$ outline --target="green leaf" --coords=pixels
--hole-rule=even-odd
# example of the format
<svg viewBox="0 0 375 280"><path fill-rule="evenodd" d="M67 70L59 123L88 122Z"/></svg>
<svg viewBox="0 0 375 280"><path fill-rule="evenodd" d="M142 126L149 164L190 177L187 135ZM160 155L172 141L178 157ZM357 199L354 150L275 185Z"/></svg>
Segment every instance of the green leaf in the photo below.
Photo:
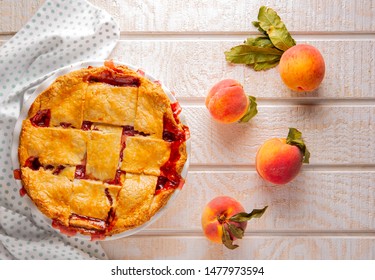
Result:
<svg viewBox="0 0 375 280"><path fill-rule="evenodd" d="M303 163L309 163L310 153L307 148L302 137L302 133L296 129L294 128L289 128L289 132L286 141L286 143L292 145L297 146L301 151L303 155Z"/></svg>
<svg viewBox="0 0 375 280"><path fill-rule="evenodd" d="M268 36L259 36L257 37L250 37L245 40L244 44L254 46L263 47L267 47L274 48L273 44L272 43ZM279 49L277 49L275 48L277 50Z"/></svg>
<svg viewBox="0 0 375 280"><path fill-rule="evenodd" d="M266 206L262 209L253 209L251 213L242 212L235 215L230 218L229 220L235 222L239 222L239 223L248 221L252 219L253 218L260 218L265 212L268 207L269 206Z"/></svg>
<svg viewBox="0 0 375 280"><path fill-rule="evenodd" d="M278 65L279 63L279 59L277 59L274 61L265 62L255 63L253 67L255 71L259 71L266 70L270 69Z"/></svg>
<svg viewBox="0 0 375 280"><path fill-rule="evenodd" d="M244 231L241 227L237 227L237 226L230 223L227 223L229 231L233 236L239 239L242 239L244 235Z"/></svg>
<svg viewBox="0 0 375 280"><path fill-rule="evenodd" d="M272 48L278 51L273 45L271 41L268 37L269 36L260 36L256 37L250 37L245 40L244 44L254 46L269 48ZM273 60L272 60L265 62L258 62L253 64L253 67L255 71L267 70L272 68L276 66L279 62L281 56Z"/></svg>
<svg viewBox="0 0 375 280"><path fill-rule="evenodd" d="M251 65L257 63L262 63L273 62L280 59L282 52L276 48L266 47L261 47L245 44L239 45L232 48L230 50L225 52L226 60L233 63Z"/></svg>
<svg viewBox="0 0 375 280"><path fill-rule="evenodd" d="M238 245L233 244L233 240L231 238L227 228L226 229L225 225L224 223L222 227L223 233L222 238L222 242L227 248L232 250L238 247Z"/></svg>
<svg viewBox="0 0 375 280"><path fill-rule="evenodd" d="M239 121L241 123L247 122L255 116L258 112L257 107L256 98L252 96L248 96L249 100L249 105L246 113L245 114Z"/></svg>
<svg viewBox="0 0 375 280"><path fill-rule="evenodd" d="M259 32L264 33L262 34L267 35L267 32L261 28L260 23L259 21L254 21L252 22L253 26L257 28Z"/></svg>
<svg viewBox="0 0 375 280"><path fill-rule="evenodd" d="M259 10L258 17L258 23L259 27L267 33L274 46L280 50L285 51L296 44L295 40L292 37L288 31L285 25L281 20L277 13L272 9L263 5Z"/></svg>
<svg viewBox="0 0 375 280"><path fill-rule="evenodd" d="M296 44L282 21L275 11L268 7L262 6L259 10L258 17L258 21L253 21L252 24L263 34L253 38L251 37L246 39L242 45L236 46L225 52L226 60L229 62L240 64L244 64L253 67L255 71L267 70L274 67L278 64L283 52Z"/></svg>
<svg viewBox="0 0 375 280"><path fill-rule="evenodd" d="M279 62L282 52L273 46L272 42L270 40L267 36L260 36L256 37L250 37L245 40L244 43L246 45L265 48L271 48L278 53L280 53L280 56L277 56L273 61L271 57L270 60L263 62L257 62L253 64L252 65L255 71L267 70L272 68L276 66ZM252 64L247 64L250 65Z"/></svg>

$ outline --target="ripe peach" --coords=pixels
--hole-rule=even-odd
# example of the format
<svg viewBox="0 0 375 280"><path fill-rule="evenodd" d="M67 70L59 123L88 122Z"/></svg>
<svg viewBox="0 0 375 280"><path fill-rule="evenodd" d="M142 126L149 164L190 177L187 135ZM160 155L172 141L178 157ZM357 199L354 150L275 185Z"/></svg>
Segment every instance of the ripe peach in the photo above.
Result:
<svg viewBox="0 0 375 280"><path fill-rule="evenodd" d="M251 213L246 213L242 205L236 200L227 196L219 196L210 201L206 206L203 211L201 219L202 226L205 236L210 240L216 243L223 243L228 249L234 249L239 246L232 243L234 240L242 238L247 225L247 221L253 218L260 218L266 210L267 206L262 209L253 209Z"/></svg>
<svg viewBox="0 0 375 280"><path fill-rule="evenodd" d="M257 153L256 158L256 168L259 175L265 180L275 184L285 184L295 178L299 172L302 165L302 160L303 156L301 150L296 146L286 144L286 139L278 138L272 138L274 139L267 140L260 148Z"/></svg>
<svg viewBox="0 0 375 280"><path fill-rule="evenodd" d="M213 86L206 97L205 104L209 111L212 117L217 121L223 123L232 123L240 120L246 113L248 109L249 105L249 99L247 95L246 95L242 86L238 81L231 79L226 79L219 82Z"/></svg>
<svg viewBox="0 0 375 280"><path fill-rule="evenodd" d="M224 224L228 221L229 218L238 213L246 211L245 210L242 205L236 200L230 197L226 196L219 196L210 201L206 206L203 211L201 219L202 226L205 236L210 240L217 243L222 243L223 229ZM248 222L239 223L230 221L228 222L232 224L245 230Z"/></svg>
<svg viewBox="0 0 375 280"><path fill-rule="evenodd" d="M325 63L323 57L318 49L310 45L304 44L297 44L284 52L279 63L279 72L283 81L286 86L295 91L301 92L304 91L312 91L319 87L325 75Z"/></svg>

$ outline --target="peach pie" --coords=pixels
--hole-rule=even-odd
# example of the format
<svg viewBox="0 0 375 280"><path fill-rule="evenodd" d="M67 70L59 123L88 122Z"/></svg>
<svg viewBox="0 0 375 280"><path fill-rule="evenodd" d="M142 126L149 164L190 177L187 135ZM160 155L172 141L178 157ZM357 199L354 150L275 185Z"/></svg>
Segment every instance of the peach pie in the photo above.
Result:
<svg viewBox="0 0 375 280"><path fill-rule="evenodd" d="M107 62L102 67L90 67L71 72L58 78L36 98L29 110L27 118L23 121L18 152L20 165L20 169L15 171L15 176L22 180L22 192L27 194L42 213L52 220L52 226L67 234L73 235L77 232L98 239L138 227L146 222L165 205L175 190L181 188L184 182L181 173L187 159L186 144L188 129L179 119L180 108L177 102L172 103L160 85L145 78L141 71L134 71L127 67Z"/></svg>

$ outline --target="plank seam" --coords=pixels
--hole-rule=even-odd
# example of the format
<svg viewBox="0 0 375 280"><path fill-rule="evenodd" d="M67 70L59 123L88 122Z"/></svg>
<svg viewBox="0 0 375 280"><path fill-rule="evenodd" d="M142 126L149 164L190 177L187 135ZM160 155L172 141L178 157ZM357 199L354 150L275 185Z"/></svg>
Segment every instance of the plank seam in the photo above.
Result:
<svg viewBox="0 0 375 280"><path fill-rule="evenodd" d="M333 107L371 107L375 106L375 98L333 98L311 97L306 97L274 98L268 98L258 97L257 100L258 106L262 107L303 106ZM205 97L179 97L177 92L176 96L181 106L186 107L205 106Z"/></svg>
<svg viewBox="0 0 375 280"><path fill-rule="evenodd" d="M254 32L218 32L216 33L210 32L211 33L199 32L131 32L120 32L120 40L127 41L142 40L173 41L242 41L248 37L260 35L260 33ZM375 40L375 33L350 33L352 32L344 33L308 33L304 34L300 33L292 33L293 38L297 41L370 41Z"/></svg>
<svg viewBox="0 0 375 280"><path fill-rule="evenodd" d="M308 165L303 165L303 172L317 172L342 173L346 172L367 173L375 173L375 164L312 164ZM189 173L216 172L255 172L256 170L254 164L200 164L196 164L192 163L189 167Z"/></svg>
<svg viewBox="0 0 375 280"><path fill-rule="evenodd" d="M133 32L122 31L120 34L120 40L127 41L151 40L164 41L174 40L181 41L179 40L188 41L243 41L246 37L259 35L261 34L255 31L243 32L169 32L143 32L139 31ZM298 41L364 41L375 40L375 32L292 32L293 38ZM0 32L0 40L7 40L16 34L16 32Z"/></svg>
<svg viewBox="0 0 375 280"><path fill-rule="evenodd" d="M261 231L245 231L245 237L279 237L312 237L310 238L319 237L360 237L375 238L375 230L327 230L323 231L315 230L302 230L290 231L276 230L272 231L265 230ZM170 237L176 236L195 237L200 237L204 236L202 231L198 229L194 230L162 229L146 229L132 236L139 237L146 237L161 236Z"/></svg>

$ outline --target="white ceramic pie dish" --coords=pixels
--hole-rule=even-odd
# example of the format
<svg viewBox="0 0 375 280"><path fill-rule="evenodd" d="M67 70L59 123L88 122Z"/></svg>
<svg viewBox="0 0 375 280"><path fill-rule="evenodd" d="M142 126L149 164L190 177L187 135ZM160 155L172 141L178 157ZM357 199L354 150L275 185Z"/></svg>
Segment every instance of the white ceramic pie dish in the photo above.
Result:
<svg viewBox="0 0 375 280"><path fill-rule="evenodd" d="M15 125L11 150L12 166L14 171L15 170L20 168L18 156L19 138L22 127L22 121L27 118L29 109L38 95L46 89L59 77L73 71L89 67L87 66L99 67L104 65L104 59L99 61L86 61L77 63L58 69L47 79L40 84L28 99L24 102L18 119ZM113 240L129 236L141 231L153 223L159 218L161 217L166 210L173 202L179 194L180 190L176 189L165 206L158 211L150 220L138 227L111 236L107 236L104 240ZM32 217L36 220L38 224L41 223L51 229L60 233L60 231L52 227L52 220L42 214L29 197L26 195L21 199L25 199L31 211ZM187 154L187 159L184 165L181 175L185 181L186 179L188 170L191 151L191 141L189 138L186 142ZM161 83L162 88L172 102L173 103L177 101L175 97L170 90ZM135 71L141 69L119 61L113 61L115 65L124 65ZM154 82L159 80L146 72L142 69L146 78ZM78 233L74 237L90 240L91 236ZM188 125L182 111L179 116L182 123ZM20 190L22 187L21 180L15 180Z"/></svg>

